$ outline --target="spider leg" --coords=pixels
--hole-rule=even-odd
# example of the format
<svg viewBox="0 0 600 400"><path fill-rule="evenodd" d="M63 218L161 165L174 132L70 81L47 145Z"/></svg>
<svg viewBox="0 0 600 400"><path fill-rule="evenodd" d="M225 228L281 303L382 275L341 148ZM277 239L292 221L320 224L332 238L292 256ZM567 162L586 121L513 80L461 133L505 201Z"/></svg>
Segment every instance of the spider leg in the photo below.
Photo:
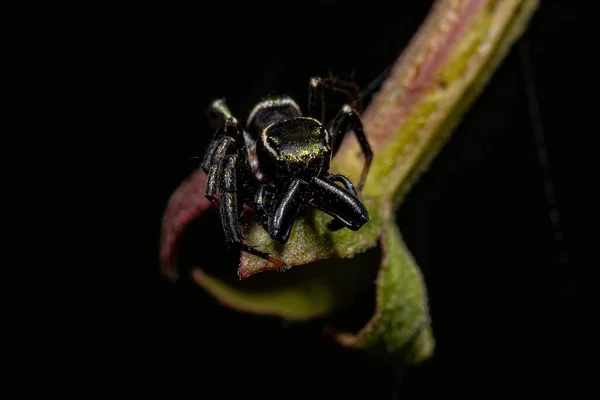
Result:
<svg viewBox="0 0 600 400"><path fill-rule="evenodd" d="M209 116L212 120L213 125L218 128L202 162L202 167L207 176L205 195L219 210L226 243L237 246L242 250L271 262L280 269L288 269L289 267L286 263L243 243L240 220L242 215L243 204L238 200L237 175L239 166L237 153L244 144L243 131L236 119L234 118L223 100L217 100L209 107ZM244 184L249 185L248 189L252 188L250 184L248 164L244 164L244 168L239 171L242 175ZM219 205L216 201L217 185L219 190Z"/></svg>
<svg viewBox="0 0 600 400"><path fill-rule="evenodd" d="M343 184L346 189L356 197L358 198L358 195L351 181L346 177L342 175L336 174L332 174L328 176L327 175L327 179L333 182L339 182ZM341 221L337 219L332 219L328 225L328 229L333 230L331 231L336 231L344 227L344 225Z"/></svg>
<svg viewBox="0 0 600 400"><path fill-rule="evenodd" d="M343 93L347 96L351 103L357 110L361 111L360 92L359 87L354 83L345 81L332 76L327 78L317 77L312 77L309 84L308 107L308 116L316 119L322 122L325 120L325 106L323 89L326 89Z"/></svg>
<svg viewBox="0 0 600 400"><path fill-rule="evenodd" d="M314 177L311 181L311 191L313 195L311 203L314 207L330 215L335 218L332 222L334 229L336 223L333 222L337 220L351 230L356 231L362 227L369 219L369 214L362 202L353 194L349 191L345 190L334 183L324 179Z"/></svg>
<svg viewBox="0 0 600 400"><path fill-rule="evenodd" d="M328 131L332 134L333 150L334 154L338 151L346 133L349 131L353 131L358 141L365 158L365 162L363 168L357 188L358 193L363 187L369 171L373 156L371 148L367 138L363 130L362 122L357 112L351 106L346 104L342 108L335 118L331 122L328 127Z"/></svg>
<svg viewBox="0 0 600 400"><path fill-rule="evenodd" d="M223 168L219 183L220 213L222 226L224 231L226 243L233 245L239 246L241 250L262 258L272 263L279 269L289 269L288 265L282 261L272 257L268 253L262 252L254 248L243 243L244 239L241 232L240 220L241 210L240 204L237 197L237 181L236 177L237 169L237 154L230 154L225 156Z"/></svg>
<svg viewBox="0 0 600 400"><path fill-rule="evenodd" d="M293 225L294 221L299 213L303 210L307 203L310 193L308 184L300 179L295 179L289 186L272 214L270 214L268 224L268 230L271 238L284 244L288 241Z"/></svg>
<svg viewBox="0 0 600 400"><path fill-rule="evenodd" d="M324 121L325 113L325 107L323 94L323 90L322 79L318 77L311 78L309 83L308 104L308 109L307 115L320 121Z"/></svg>
<svg viewBox="0 0 600 400"><path fill-rule="evenodd" d="M223 162L227 154L236 143L236 139L241 139L240 129L234 119L228 119L219 129L216 133L212 143L204 157L202 164L203 169L207 175L207 179L205 192L205 196L216 206L216 193L218 182L223 166Z"/></svg>
<svg viewBox="0 0 600 400"><path fill-rule="evenodd" d="M220 145L223 138L223 130L221 126L215 133L211 142L210 143L208 148L205 153L201 163L201 167L204 171L204 172L208 174L209 169L213 159L216 149Z"/></svg>
<svg viewBox="0 0 600 400"><path fill-rule="evenodd" d="M225 235L225 239L228 244L238 244L242 242L243 238L240 227L239 215L241 210L238 204L236 178L236 172L237 154L225 155L223 166L223 171L220 177L219 184L219 197L221 221Z"/></svg>
<svg viewBox="0 0 600 400"><path fill-rule="evenodd" d="M284 271L290 269L290 266L286 263L280 260L270 256L269 254L261 251L253 247L242 243L241 245L241 249L246 252L266 260L270 262L275 265L277 269Z"/></svg>
<svg viewBox="0 0 600 400"><path fill-rule="evenodd" d="M208 116L210 120L210 124L216 131L202 160L201 167L207 174L214 154L220 144L225 133L227 121L230 121L230 124L237 124L237 121L225 103L223 99L220 99L213 101L207 111Z"/></svg>
<svg viewBox="0 0 600 400"><path fill-rule="evenodd" d="M217 99L211 103L207 111L208 116L211 122L211 126L215 129L217 129L221 126L228 120L232 119L236 122L235 118L229 108L226 104L224 99Z"/></svg>
<svg viewBox="0 0 600 400"><path fill-rule="evenodd" d="M254 209L261 220L264 228L268 231L268 212L271 208L272 196L274 192L274 189L271 184L261 184L255 194L252 204L252 208Z"/></svg>
<svg viewBox="0 0 600 400"><path fill-rule="evenodd" d="M358 197L357 191L351 181L346 177L342 175L336 174L331 174L327 176L327 179L334 182L339 182L343 184L346 189L356 197Z"/></svg>
<svg viewBox="0 0 600 400"><path fill-rule="evenodd" d="M325 119L325 107L323 91L324 88L335 91L341 92L347 95L352 105L345 104L338 114L328 125L328 131L331 135L334 154L338 151L346 133L351 130L353 131L358 140L365 158L365 162L357 188L360 193L366 179L372 160L372 151L366 136L363 130L362 122L357 110L361 110L360 91L357 85L351 82L347 82L334 77L322 78L318 77L314 77L310 79L309 87L308 106L308 116L323 122Z"/></svg>

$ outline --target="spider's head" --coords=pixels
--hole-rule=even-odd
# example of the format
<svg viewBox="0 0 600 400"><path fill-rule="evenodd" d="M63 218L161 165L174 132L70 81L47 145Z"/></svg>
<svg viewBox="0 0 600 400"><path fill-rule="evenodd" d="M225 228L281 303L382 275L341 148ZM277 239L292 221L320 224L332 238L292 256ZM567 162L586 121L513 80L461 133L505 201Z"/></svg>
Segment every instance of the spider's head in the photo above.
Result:
<svg viewBox="0 0 600 400"><path fill-rule="evenodd" d="M272 178L280 179L288 177L296 177L308 180L312 177L328 171L332 155L332 151L329 134L324 126L317 120L305 117L299 117L274 123L266 127L262 132L257 143L257 155L262 171Z"/></svg>

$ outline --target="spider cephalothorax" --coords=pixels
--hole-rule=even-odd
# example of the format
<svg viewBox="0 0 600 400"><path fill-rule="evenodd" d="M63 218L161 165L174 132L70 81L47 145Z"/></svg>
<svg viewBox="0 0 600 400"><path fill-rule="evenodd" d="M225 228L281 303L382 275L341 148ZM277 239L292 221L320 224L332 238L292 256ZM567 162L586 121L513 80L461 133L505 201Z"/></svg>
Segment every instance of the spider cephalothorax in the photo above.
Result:
<svg viewBox="0 0 600 400"><path fill-rule="evenodd" d="M372 158L372 152L364 132L358 112L347 103L328 124L324 125L323 87L348 93L349 84L330 78L311 78L309 88L309 103L306 117L292 98L286 96L272 97L258 103L250 113L245 125L240 124L221 99L212 103L209 112L217 131L203 159L202 167L207 174L206 197L220 209L222 225L227 243L240 246L242 250L271 261L279 267L286 267L285 263L243 243L242 225L244 205L253 209L261 219L263 225L273 239L283 244L288 241L295 219L309 204L334 217L328 227L333 230L345 227L358 231L370 218L351 181L347 177L329 173L330 161L339 148L345 134L350 130L355 133L365 157L365 164L357 187L359 193L365 181Z"/></svg>

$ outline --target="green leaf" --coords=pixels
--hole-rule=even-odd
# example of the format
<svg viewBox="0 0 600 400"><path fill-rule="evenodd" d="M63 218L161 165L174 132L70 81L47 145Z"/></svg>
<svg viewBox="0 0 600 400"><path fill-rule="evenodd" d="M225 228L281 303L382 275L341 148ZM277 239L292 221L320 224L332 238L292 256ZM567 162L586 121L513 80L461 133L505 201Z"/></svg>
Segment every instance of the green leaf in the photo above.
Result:
<svg viewBox="0 0 600 400"><path fill-rule="evenodd" d="M362 287L365 282L373 282L378 265L378 249L375 248L349 259L326 259L307 264L299 268L294 268L287 272L257 274L247 279L241 280L234 274L217 277L207 273L202 268L193 268L192 278L225 305L238 310L264 315L280 317L288 320L303 321L327 315L331 310L352 301L357 289Z"/></svg>
<svg viewBox="0 0 600 400"><path fill-rule="evenodd" d="M331 217L310 207L304 216L298 219L293 226L290 239L286 245L273 241L261 225L253 221L249 227L247 239L248 243L285 261L291 266L302 265L322 259L349 257L362 252L376 245L381 229L381 219L378 204L373 197L363 197L363 201L370 214L370 220L358 231L343 229L333 232L327 229L326 224L331 221ZM254 274L274 269L272 264L260 258L244 253L241 258L238 274L240 278L244 279Z"/></svg>
<svg viewBox="0 0 600 400"><path fill-rule="evenodd" d="M407 364L417 364L429 358L433 352L435 344L431 329L425 285L420 271L404 242L393 218L387 218L381 241L383 256L377 280L377 300L375 313L371 320L356 335L345 333L337 333L336 337L343 345L365 350L385 360L397 361L401 359Z"/></svg>

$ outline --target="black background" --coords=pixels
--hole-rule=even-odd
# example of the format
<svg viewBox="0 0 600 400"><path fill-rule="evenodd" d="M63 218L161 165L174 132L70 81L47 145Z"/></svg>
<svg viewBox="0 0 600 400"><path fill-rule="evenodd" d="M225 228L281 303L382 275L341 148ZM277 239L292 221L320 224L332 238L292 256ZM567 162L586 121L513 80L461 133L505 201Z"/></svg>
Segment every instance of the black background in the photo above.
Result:
<svg viewBox="0 0 600 400"><path fill-rule="evenodd" d="M294 326L224 308L186 279L174 285L158 275L158 239L160 220L169 195L194 167L189 157L201 155L211 135L203 111L212 99L224 96L236 114L243 117L258 99L269 92L285 92L306 104L308 76L329 74L356 80L363 88L395 59L424 18L432 2L416 1L388 5L384 2L307 1L300 3L214 3L172 2L135 4L79 9L57 1L10 8L1 22L8 64L20 93L13 100L29 116L34 109L36 118L22 118L20 129L46 124L62 134L40 139L59 147L76 146L72 152L108 173L99 177L105 210L118 197L138 219L126 232L128 246L141 243L132 258L111 254L112 269L140 275L125 291L134 299L124 318L109 319L105 327L117 350L98 374L101 384L87 388L92 391L116 382L144 392L183 393L204 397L257 395L271 397L306 396L343 397L371 393L373 398L390 398L395 387L403 398L427 397L434 394L481 395L498 392L547 394L561 390L578 390L592 382L592 367L596 365L592 268L598 265L582 256L586 236L579 227L581 185L576 182L575 146L583 144L582 112L576 92L587 90L576 66L582 54L574 44L581 39L583 11L572 3L546 2L536 13L523 40L515 46L441 153L398 211L399 226L426 279L437 346L434 357L419 367L407 370L399 386L396 372L373 365L362 358L338 349L319 335L319 323ZM543 150L533 131L531 102L538 105L550 166L542 169L538 151ZM549 170L558 203L560 225L551 224L549 202L544 187ZM537 101L527 94L524 68L530 62ZM218 254L192 254L190 259L219 264ZM148 286L141 273L152 276ZM200 227L193 235L205 235ZM565 240L556 240L556 230Z"/></svg>

